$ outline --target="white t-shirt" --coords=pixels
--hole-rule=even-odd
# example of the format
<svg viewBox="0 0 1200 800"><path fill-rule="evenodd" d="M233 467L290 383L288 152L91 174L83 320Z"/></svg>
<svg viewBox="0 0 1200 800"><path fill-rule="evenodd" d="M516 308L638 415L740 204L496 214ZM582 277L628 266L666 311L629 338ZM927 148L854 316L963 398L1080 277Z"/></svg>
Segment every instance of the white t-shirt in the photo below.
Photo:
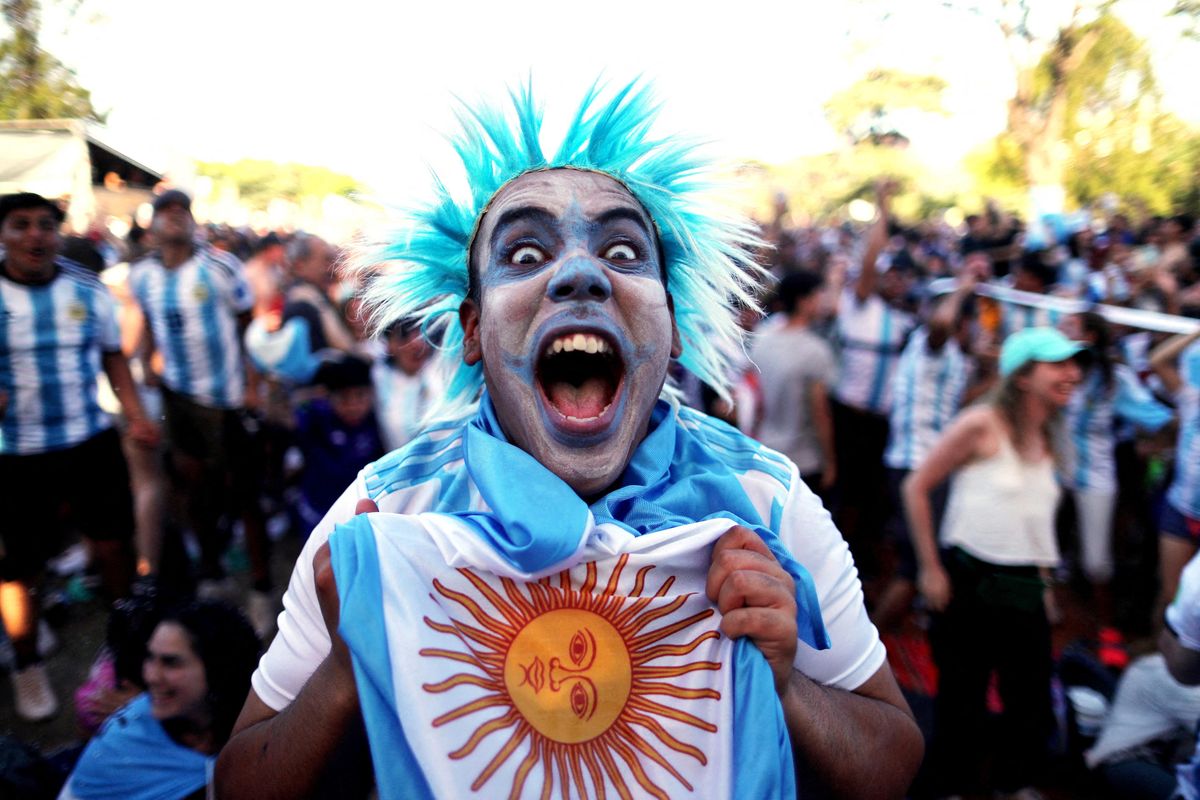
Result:
<svg viewBox="0 0 1200 800"><path fill-rule="evenodd" d="M479 509L485 506L463 466L461 426L451 425L430 429L403 448L366 467L315 528L299 557L283 599L284 609L279 618L278 633L251 679L253 690L265 704L278 711L290 704L331 647L315 591L312 558L336 525L349 520L359 499L373 498L383 512L416 513L445 508ZM880 668L887 656L877 631L867 616L858 574L848 547L819 500L801 480L795 465L784 461L790 468L785 485L765 472L747 471L740 480L748 496L760 507L763 520L778 520L776 531L797 561L811 572L831 648L820 652L799 641L795 662L796 669L815 681L847 690L857 689ZM708 418L686 408L679 411L682 424L703 426ZM783 461L782 457L763 449L764 460Z"/></svg>

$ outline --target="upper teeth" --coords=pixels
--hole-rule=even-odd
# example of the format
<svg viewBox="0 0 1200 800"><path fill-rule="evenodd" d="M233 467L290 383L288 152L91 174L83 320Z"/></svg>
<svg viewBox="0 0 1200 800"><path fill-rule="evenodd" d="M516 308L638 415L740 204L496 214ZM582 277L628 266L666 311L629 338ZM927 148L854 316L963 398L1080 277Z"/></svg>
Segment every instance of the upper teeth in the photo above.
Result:
<svg viewBox="0 0 1200 800"><path fill-rule="evenodd" d="M562 352L582 351L590 354L611 352L611 348L605 340L592 334L577 333L559 336L549 344L546 350L546 356Z"/></svg>

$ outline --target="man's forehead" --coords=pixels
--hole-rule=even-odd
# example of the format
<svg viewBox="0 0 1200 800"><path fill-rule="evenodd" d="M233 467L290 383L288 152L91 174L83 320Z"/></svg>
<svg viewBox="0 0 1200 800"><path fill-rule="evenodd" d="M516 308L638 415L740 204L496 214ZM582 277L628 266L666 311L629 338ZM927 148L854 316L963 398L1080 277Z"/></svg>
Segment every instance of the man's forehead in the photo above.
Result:
<svg viewBox="0 0 1200 800"><path fill-rule="evenodd" d="M5 218L5 223L10 220L33 221L41 221L43 217L57 223L56 216L51 209L44 206L21 208L12 210Z"/></svg>
<svg viewBox="0 0 1200 800"><path fill-rule="evenodd" d="M559 217L569 208L577 205L586 218L595 218L615 208L627 208L637 212L648 228L652 228L652 222L641 204L623 184L608 175L584 170L561 168L527 173L510 182L497 193L490 203L481 228L488 228L501 218L506 210L523 207L539 208Z"/></svg>

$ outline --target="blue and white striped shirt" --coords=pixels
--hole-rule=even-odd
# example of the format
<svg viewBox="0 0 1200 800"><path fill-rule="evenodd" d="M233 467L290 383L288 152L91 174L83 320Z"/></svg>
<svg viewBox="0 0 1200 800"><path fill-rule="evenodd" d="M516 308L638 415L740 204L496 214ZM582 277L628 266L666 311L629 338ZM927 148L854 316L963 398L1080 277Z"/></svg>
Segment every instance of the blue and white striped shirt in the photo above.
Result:
<svg viewBox="0 0 1200 800"><path fill-rule="evenodd" d="M155 254L147 257L131 267L129 281L132 294L142 309L164 362L163 383L170 389L202 405L219 408L237 408L243 404L245 385L241 340L237 317L253 307L253 295L240 262L235 256L198 244L193 257L176 268L166 268Z"/></svg>
<svg viewBox="0 0 1200 800"><path fill-rule="evenodd" d="M119 352L120 342L113 298L94 273L72 262L59 260L57 276L45 285L33 286L15 282L0 274L0 390L8 394L8 407L0 422L0 454L24 455L64 449L79 444L112 426L112 419L101 409L97 397L97 377L102 367L101 352Z"/></svg>
<svg viewBox="0 0 1200 800"><path fill-rule="evenodd" d="M912 314L892 307L875 294L861 302L851 289L846 289L840 300L836 322L836 334L841 350L841 371L833 396L845 405L877 414L887 414L891 406L892 375L906 340L916 323Z"/></svg>
<svg viewBox="0 0 1200 800"><path fill-rule="evenodd" d="M1133 370L1123 364L1115 364L1112 385L1109 389L1104 386L1102 373L1097 369L1090 369L1072 396L1066 409L1063 429L1066 436L1061 474L1064 485L1072 490L1115 491L1117 487L1115 457L1117 419L1125 420L1140 429L1153 432L1167 424L1173 417L1172 411L1152 397L1152 393L1141 384Z"/></svg>
<svg viewBox="0 0 1200 800"><path fill-rule="evenodd" d="M1180 360L1180 374L1184 384L1175 397L1179 416L1179 431L1175 457L1175 478L1167 493L1166 499L1176 510L1193 519L1200 519L1200 341L1191 345L1183 354Z"/></svg>
<svg viewBox="0 0 1200 800"><path fill-rule="evenodd" d="M1057 328L1067 314L1056 309L1042 308L1024 305L1009 301L1000 301L1001 316L998 334L1001 342L1009 336L1024 329L1032 327L1052 327Z"/></svg>
<svg viewBox="0 0 1200 800"><path fill-rule="evenodd" d="M915 332L899 358L892 384L893 403L890 414L889 443L884 456L886 466L899 469L914 469L919 465L960 408L967 381L968 369L967 361L956 341L950 337L936 353L928 347L928 330L924 326Z"/></svg>

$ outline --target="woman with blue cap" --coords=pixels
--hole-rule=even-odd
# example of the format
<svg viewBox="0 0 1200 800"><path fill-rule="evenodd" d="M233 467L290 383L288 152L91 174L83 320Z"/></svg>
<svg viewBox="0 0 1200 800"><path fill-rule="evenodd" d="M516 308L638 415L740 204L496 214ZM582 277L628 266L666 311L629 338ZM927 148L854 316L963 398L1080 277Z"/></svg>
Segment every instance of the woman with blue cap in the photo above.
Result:
<svg viewBox="0 0 1200 800"><path fill-rule="evenodd" d="M1003 344L999 361L1001 384L990 400L962 411L904 485L904 501L919 565L918 586L933 616L930 639L940 675L930 769L944 795L966 793L978 788L989 681L994 670L1004 708L990 783L1004 796L1025 797L1022 791L1033 783L1053 721L1050 696L1051 659L1050 629L1043 601L1045 572L1059 563L1054 523L1060 492L1055 473L1052 429L1079 383L1082 374L1074 358L1084 347L1053 328L1035 326L1011 335ZM935 539L929 494L946 479L953 479L939 541Z"/></svg>

